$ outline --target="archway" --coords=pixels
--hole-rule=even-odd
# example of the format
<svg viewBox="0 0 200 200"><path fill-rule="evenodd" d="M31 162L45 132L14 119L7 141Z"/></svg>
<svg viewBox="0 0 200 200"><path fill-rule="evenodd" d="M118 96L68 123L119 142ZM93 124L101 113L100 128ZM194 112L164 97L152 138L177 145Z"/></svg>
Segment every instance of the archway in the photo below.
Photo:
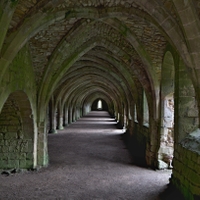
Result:
<svg viewBox="0 0 200 200"><path fill-rule="evenodd" d="M161 128L160 143L160 147L158 157L158 166L160 169L167 168L172 168L172 163L174 148L174 71L175 69L173 56L172 56L171 52L167 51L164 57L162 69L161 86Z"/></svg>
<svg viewBox="0 0 200 200"><path fill-rule="evenodd" d="M36 151L34 147L34 125L32 111L31 106L29 100L27 96L24 92L20 91L16 91L9 96L4 104L0 114L0 144L1 142L0 151L1 155L0 162L0 169L30 169L36 167Z"/></svg>

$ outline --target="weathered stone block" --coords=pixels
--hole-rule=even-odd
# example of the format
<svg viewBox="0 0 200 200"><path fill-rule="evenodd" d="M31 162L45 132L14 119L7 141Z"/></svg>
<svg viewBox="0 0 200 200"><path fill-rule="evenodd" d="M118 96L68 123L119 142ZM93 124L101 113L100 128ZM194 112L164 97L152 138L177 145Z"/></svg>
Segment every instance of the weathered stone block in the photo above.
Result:
<svg viewBox="0 0 200 200"><path fill-rule="evenodd" d="M8 132L9 132L13 133L11 132L15 133L18 132L16 131L21 129L21 127L16 125L16 126L13 125L8 127Z"/></svg>
<svg viewBox="0 0 200 200"><path fill-rule="evenodd" d="M7 153L1 153L1 156L2 160L8 160L9 158L9 154Z"/></svg>
<svg viewBox="0 0 200 200"><path fill-rule="evenodd" d="M173 173L173 178L175 178L175 179L180 181L180 178L181 176L179 172L178 172L174 174Z"/></svg>
<svg viewBox="0 0 200 200"><path fill-rule="evenodd" d="M0 140L0 145L4 145L4 140Z"/></svg>
<svg viewBox="0 0 200 200"><path fill-rule="evenodd" d="M33 160L26 160L26 168L30 169L33 168Z"/></svg>
<svg viewBox="0 0 200 200"><path fill-rule="evenodd" d="M6 140L6 141L5 145L12 146L17 146L18 144L18 140L14 139L15 140Z"/></svg>
<svg viewBox="0 0 200 200"><path fill-rule="evenodd" d="M4 134L2 133L0 133L0 140L4 139Z"/></svg>
<svg viewBox="0 0 200 200"><path fill-rule="evenodd" d="M195 172L196 171L190 170L189 177L190 181L196 186L200 187L200 175Z"/></svg>
<svg viewBox="0 0 200 200"><path fill-rule="evenodd" d="M3 160L3 153L0 153L0 160Z"/></svg>
<svg viewBox="0 0 200 200"><path fill-rule="evenodd" d="M198 156L198 153L194 152L191 152L191 160L195 162L197 162L198 158L199 154Z"/></svg>
<svg viewBox="0 0 200 200"><path fill-rule="evenodd" d="M195 163L193 168L197 174L198 173L200 176L200 165L197 163Z"/></svg>
<svg viewBox="0 0 200 200"><path fill-rule="evenodd" d="M0 163L0 169L7 169L8 167L8 161L6 160L1 160Z"/></svg>
<svg viewBox="0 0 200 200"><path fill-rule="evenodd" d="M34 142L30 141L28 143L28 153L34 152L33 151L33 143Z"/></svg>
<svg viewBox="0 0 200 200"><path fill-rule="evenodd" d="M189 188L190 186L190 181L187 179L185 177L182 183L186 188Z"/></svg>
<svg viewBox="0 0 200 200"><path fill-rule="evenodd" d="M191 192L195 195L200 196L200 187L192 185L190 189L191 189ZM200 198L195 198L198 199Z"/></svg>
<svg viewBox="0 0 200 200"><path fill-rule="evenodd" d="M196 163L191 160L188 160L188 165L186 165L192 169L194 169L195 164Z"/></svg>
<svg viewBox="0 0 200 200"><path fill-rule="evenodd" d="M4 140L5 147L6 146L10 146L10 142L9 141L11 140Z"/></svg>
<svg viewBox="0 0 200 200"><path fill-rule="evenodd" d="M8 160L8 169L12 169L13 168L18 169L19 167L19 161L17 160Z"/></svg>
<svg viewBox="0 0 200 200"><path fill-rule="evenodd" d="M9 148L6 146L2 146L2 148L1 152L6 153L10 152L9 151Z"/></svg>
<svg viewBox="0 0 200 200"><path fill-rule="evenodd" d="M19 159L22 160L26 159L27 158L27 154L25 153L19 153Z"/></svg>
<svg viewBox="0 0 200 200"><path fill-rule="evenodd" d="M20 160L19 163L19 167L22 169L26 169L27 168L26 165L26 159L22 159L24 160Z"/></svg>
<svg viewBox="0 0 200 200"><path fill-rule="evenodd" d="M177 158L181 157L180 156L179 152L175 151L174 153L174 157Z"/></svg>
<svg viewBox="0 0 200 200"><path fill-rule="evenodd" d="M17 133L15 132L7 132L5 135L5 139L9 139L7 140L15 138L17 139Z"/></svg>
<svg viewBox="0 0 200 200"><path fill-rule="evenodd" d="M19 159L19 155L16 153L8 153L8 156L9 160L18 160Z"/></svg>
<svg viewBox="0 0 200 200"><path fill-rule="evenodd" d="M33 153L27 153L26 159L29 160L33 160Z"/></svg>
<svg viewBox="0 0 200 200"><path fill-rule="evenodd" d="M197 159L197 164L199 164L200 166L200 154Z"/></svg>
<svg viewBox="0 0 200 200"><path fill-rule="evenodd" d="M173 161L174 168L175 168L180 171L182 168L182 164L179 160L175 159Z"/></svg>
<svg viewBox="0 0 200 200"><path fill-rule="evenodd" d="M14 152L17 153L15 152L20 152L20 150L18 146L9 146L8 149L9 147L9 151L10 153Z"/></svg>
<svg viewBox="0 0 200 200"><path fill-rule="evenodd" d="M21 142L20 146L20 150L21 152L28 153L28 142L26 141L22 141L24 142Z"/></svg>

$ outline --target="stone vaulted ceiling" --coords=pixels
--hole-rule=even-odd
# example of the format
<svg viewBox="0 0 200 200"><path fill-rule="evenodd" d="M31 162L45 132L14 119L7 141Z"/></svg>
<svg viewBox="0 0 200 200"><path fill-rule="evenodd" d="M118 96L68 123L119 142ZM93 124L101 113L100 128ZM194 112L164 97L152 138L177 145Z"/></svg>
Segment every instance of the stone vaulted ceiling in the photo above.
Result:
<svg viewBox="0 0 200 200"><path fill-rule="evenodd" d="M175 27L177 36L184 42L184 34L181 30L181 24L175 7L173 1L169 0L154 0L150 1L130 0L83 0L79 1L67 0L20 0L18 1L13 1L16 6L14 13L9 26L5 43L8 49L13 47L9 47L10 41L16 41L16 44L27 42L29 46L38 89L40 101L47 102L52 94L61 95L70 95L70 91L78 94L84 91L85 95L90 89L90 91L118 97L123 93L125 101L127 96L136 97L141 87L146 91L147 97L154 97L153 91L158 88L161 77L161 69L163 57L167 46L169 43L181 52L181 45L170 37L170 27ZM195 0L193 1L199 16L199 2Z"/></svg>

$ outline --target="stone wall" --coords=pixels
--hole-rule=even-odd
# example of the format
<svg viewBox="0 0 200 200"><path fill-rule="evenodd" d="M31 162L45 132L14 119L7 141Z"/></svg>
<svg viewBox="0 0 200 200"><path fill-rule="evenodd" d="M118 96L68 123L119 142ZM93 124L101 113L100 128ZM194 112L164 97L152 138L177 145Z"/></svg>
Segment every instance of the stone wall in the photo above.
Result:
<svg viewBox="0 0 200 200"><path fill-rule="evenodd" d="M33 138L25 136L24 134L23 121L21 114L20 115L21 110L17 102L13 99L10 99L5 103L0 115L0 169L10 169L14 168L17 169L21 168L23 169L28 168L32 168L33 166Z"/></svg>
<svg viewBox="0 0 200 200"><path fill-rule="evenodd" d="M173 174L172 183L182 192L186 199L199 199L200 193L200 141L200 133L199 128L197 131L191 134L187 137L179 144L178 143L175 147L176 151L175 152L175 157L173 161Z"/></svg>
<svg viewBox="0 0 200 200"><path fill-rule="evenodd" d="M174 141L174 147L173 170L173 174L171 179L171 183L180 190L186 199L199 199L200 193L200 156L199 146L200 136L199 130L197 128L199 125L199 120L198 105L196 99L197 93L195 93L194 87L188 73L186 72L184 64L182 60L180 59L179 63L176 64L175 75L175 104Z"/></svg>
<svg viewBox="0 0 200 200"><path fill-rule="evenodd" d="M133 133L130 133L128 129L124 135L124 140L126 144L129 151L130 151L131 155L133 158L134 163L141 166L145 166L147 165L146 160L146 158L148 155L146 151L147 144L149 132L149 128L145 126L139 126L139 124L135 122L134 125L134 129Z"/></svg>

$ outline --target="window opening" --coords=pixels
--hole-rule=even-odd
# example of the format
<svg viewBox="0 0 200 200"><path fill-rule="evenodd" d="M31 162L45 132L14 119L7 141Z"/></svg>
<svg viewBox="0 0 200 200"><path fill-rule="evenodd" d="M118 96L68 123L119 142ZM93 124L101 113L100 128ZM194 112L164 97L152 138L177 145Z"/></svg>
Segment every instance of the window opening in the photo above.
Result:
<svg viewBox="0 0 200 200"><path fill-rule="evenodd" d="M102 101L100 99L97 104L97 108L98 110L102 110Z"/></svg>
<svg viewBox="0 0 200 200"><path fill-rule="evenodd" d="M134 121L137 122L138 122L137 116L137 112L136 103L135 105L134 108L135 106L134 111Z"/></svg>
<svg viewBox="0 0 200 200"><path fill-rule="evenodd" d="M161 137L161 141L160 154L161 160L168 164L168 168L172 168L172 163L174 147L174 101L173 96L167 96L164 100L164 106L163 125L163 129Z"/></svg>
<svg viewBox="0 0 200 200"><path fill-rule="evenodd" d="M143 100L144 98L143 103L143 111L144 109L143 116L143 124L146 126L150 125L149 124L149 109L147 99L145 92L143 94Z"/></svg>

